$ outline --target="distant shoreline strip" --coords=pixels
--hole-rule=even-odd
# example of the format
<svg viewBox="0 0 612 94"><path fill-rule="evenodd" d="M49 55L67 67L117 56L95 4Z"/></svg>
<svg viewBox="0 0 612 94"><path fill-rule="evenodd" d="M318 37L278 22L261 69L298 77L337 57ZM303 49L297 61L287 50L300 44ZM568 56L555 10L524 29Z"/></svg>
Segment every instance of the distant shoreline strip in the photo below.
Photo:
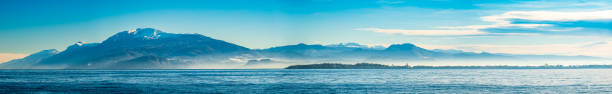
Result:
<svg viewBox="0 0 612 94"><path fill-rule="evenodd" d="M608 68L612 69L612 65L553 65L531 66L510 66L506 65L490 66L420 66L422 65L414 66L407 65L401 66L392 66L380 64L370 63L345 64L333 63L323 63L319 64L299 65L294 65L284 68L287 69L608 69Z"/></svg>

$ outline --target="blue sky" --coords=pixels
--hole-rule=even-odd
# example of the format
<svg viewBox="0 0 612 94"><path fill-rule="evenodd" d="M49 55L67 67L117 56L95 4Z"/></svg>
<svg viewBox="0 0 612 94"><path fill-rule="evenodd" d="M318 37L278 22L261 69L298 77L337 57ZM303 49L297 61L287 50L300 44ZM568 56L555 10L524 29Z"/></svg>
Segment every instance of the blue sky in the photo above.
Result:
<svg viewBox="0 0 612 94"><path fill-rule="evenodd" d="M150 27L173 33L197 33L256 49L299 43L318 44L330 44L352 42L370 45L387 45L401 43L412 43L430 49L457 49L466 51L523 54L587 55L591 56L612 57L612 9L610 1L586 0L431 0L261 0L255 1L249 0L89 0L2 0L0 4L0 41L0 58L10 58L22 56L45 49L62 49L78 41L91 42L100 42L115 33L132 29Z"/></svg>

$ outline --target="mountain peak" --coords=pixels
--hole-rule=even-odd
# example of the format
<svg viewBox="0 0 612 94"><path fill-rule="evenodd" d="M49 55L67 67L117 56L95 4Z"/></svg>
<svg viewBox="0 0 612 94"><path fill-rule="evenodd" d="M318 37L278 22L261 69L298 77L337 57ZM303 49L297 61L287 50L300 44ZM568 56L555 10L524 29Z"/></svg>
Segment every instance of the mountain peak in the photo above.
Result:
<svg viewBox="0 0 612 94"><path fill-rule="evenodd" d="M55 49L46 49L48 50L43 50L39 52L33 54L55 54L59 53L59 51Z"/></svg>
<svg viewBox="0 0 612 94"><path fill-rule="evenodd" d="M409 43L405 43L401 44L394 44L390 45L387 49L391 49L402 48L413 48L418 47L416 45Z"/></svg>
<svg viewBox="0 0 612 94"><path fill-rule="evenodd" d="M426 50L424 49L419 47L413 44L409 43L404 43L402 44L395 44L391 45L387 48L384 50L393 51L403 51L418 50Z"/></svg>
<svg viewBox="0 0 612 94"><path fill-rule="evenodd" d="M69 48L65 49L68 51L69 50L73 50L85 47L91 47L96 46L100 43L88 43L80 41L77 42L72 45L67 47Z"/></svg>
<svg viewBox="0 0 612 94"><path fill-rule="evenodd" d="M139 29L132 30L128 30L127 33L128 34L133 36L134 37L148 39L157 39L161 37L161 35L167 34L168 33L162 32L162 31L151 28L137 28Z"/></svg>
<svg viewBox="0 0 612 94"><path fill-rule="evenodd" d="M358 43L350 42L348 43L343 43L333 44L327 45L325 46L332 47L341 47L356 48L371 48L367 45L363 45Z"/></svg>
<svg viewBox="0 0 612 94"><path fill-rule="evenodd" d="M157 39L174 37L177 35L175 34L163 32L159 30L151 28L139 28L137 29L136 29L120 32L108 38L105 42L114 42L130 40L153 40Z"/></svg>
<svg viewBox="0 0 612 94"><path fill-rule="evenodd" d="M298 43L300 44L292 45L282 46L270 48L269 48L265 50L273 51L277 51L284 50L282 51L289 50L304 50L321 49L326 49L327 47L321 45L315 44L310 45L303 43Z"/></svg>
<svg viewBox="0 0 612 94"><path fill-rule="evenodd" d="M87 43L80 41L76 42L74 45L78 46L82 46Z"/></svg>

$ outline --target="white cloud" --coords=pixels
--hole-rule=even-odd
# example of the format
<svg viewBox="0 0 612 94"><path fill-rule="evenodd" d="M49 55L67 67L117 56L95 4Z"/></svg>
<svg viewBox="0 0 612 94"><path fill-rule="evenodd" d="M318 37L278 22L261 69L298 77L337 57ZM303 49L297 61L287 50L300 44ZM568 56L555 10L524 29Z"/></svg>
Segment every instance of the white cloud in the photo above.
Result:
<svg viewBox="0 0 612 94"><path fill-rule="evenodd" d="M514 11L506 12L502 14L498 15L486 16L480 18L484 21L495 23L491 25L473 25L463 26L443 27L439 28L454 29L482 29L491 28L510 27L533 28L555 26L550 24L518 24L512 23L511 19L517 19L537 21L571 21L594 20L612 20L612 14L612 10L603 10L599 11L575 12L569 12L547 11ZM556 30L551 30L554 31Z"/></svg>
<svg viewBox="0 0 612 94"><path fill-rule="evenodd" d="M441 29L420 30L400 29L393 29L371 28L365 28L355 29L358 30L370 31L389 34L415 35L438 36L470 35L538 35L535 33L490 33L483 31L483 29L492 28L516 27L521 28L528 28L540 30L545 31L551 31L555 32L564 31L573 31L585 29L581 27L565 28L540 28L543 27L555 27L551 24L521 24L513 23L512 19L518 19L536 21L573 21L596 20L612 20L612 14L612 10L602 10L600 11L563 12L557 11L514 11L506 12L502 14L498 15L487 16L481 17L481 21L493 22L493 24L485 25L478 25L456 26L445 26L437 27Z"/></svg>
<svg viewBox="0 0 612 94"><path fill-rule="evenodd" d="M486 16L481 18L482 20L492 22L508 22L508 19L522 19L526 20L543 21L570 21L591 20L608 20L612 19L612 10L602 10L600 11L580 11L568 12L546 11L514 11L506 12L500 15Z"/></svg>
<svg viewBox="0 0 612 94"><path fill-rule="evenodd" d="M448 29L470 29L474 30L490 28L511 27L531 28L546 27L555 26L550 24L518 24L512 23L511 19L517 19L537 21L571 21L594 20L612 20L612 14L612 10L602 10L600 11L574 12L570 12L548 11L510 11L499 15L485 16L480 18L485 21L494 23L490 25L479 25L457 26L443 26L439 28ZM556 31L555 29L551 31Z"/></svg>
<svg viewBox="0 0 612 94"><path fill-rule="evenodd" d="M475 30L412 30L394 29L390 29L372 28L361 28L359 29L355 29L357 30L370 31L382 33L393 34L412 35L419 35L434 36L453 35L482 35L487 34L486 32L482 32Z"/></svg>
<svg viewBox="0 0 612 94"><path fill-rule="evenodd" d="M450 29L461 29L476 30L489 28L493 28L510 27L514 27L529 28L533 28L549 26L553 26L554 25L546 24L513 24L509 21L499 21L494 24L490 25L477 25L459 26L442 26L437 28Z"/></svg>
<svg viewBox="0 0 612 94"><path fill-rule="evenodd" d="M472 29L464 30L460 29L456 30L414 30L394 29L390 29L372 28L360 28L354 30L369 31L381 33L392 34L397 34L415 36L455 36L474 35L538 35L540 34L522 33L493 33L483 32L478 30Z"/></svg>
<svg viewBox="0 0 612 94"><path fill-rule="evenodd" d="M609 9L610 7L610 2L606 0L587 0L589 1L583 0L564 0L552 2L544 0L538 0L534 1L524 1L520 3L512 4L493 4L495 3L489 4L477 4L477 6L493 9L517 9L528 10L547 9L570 10L575 10L596 9Z"/></svg>
<svg viewBox="0 0 612 94"><path fill-rule="evenodd" d="M25 54L9 53L0 53L0 63L3 63L11 60L16 59L22 58L28 55L29 54Z"/></svg>

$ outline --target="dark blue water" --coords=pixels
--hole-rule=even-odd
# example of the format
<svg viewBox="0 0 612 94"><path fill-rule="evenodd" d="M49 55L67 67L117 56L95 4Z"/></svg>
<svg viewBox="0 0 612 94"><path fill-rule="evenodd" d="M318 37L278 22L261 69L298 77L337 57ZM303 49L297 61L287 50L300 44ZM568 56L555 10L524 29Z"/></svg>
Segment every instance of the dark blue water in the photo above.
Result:
<svg viewBox="0 0 612 94"><path fill-rule="evenodd" d="M329 70L295 70L273 69L263 69L259 70L0 70L0 93L612 93L612 69L520 69L516 70L508 69L419 69L415 70L401 69L351 69Z"/></svg>

